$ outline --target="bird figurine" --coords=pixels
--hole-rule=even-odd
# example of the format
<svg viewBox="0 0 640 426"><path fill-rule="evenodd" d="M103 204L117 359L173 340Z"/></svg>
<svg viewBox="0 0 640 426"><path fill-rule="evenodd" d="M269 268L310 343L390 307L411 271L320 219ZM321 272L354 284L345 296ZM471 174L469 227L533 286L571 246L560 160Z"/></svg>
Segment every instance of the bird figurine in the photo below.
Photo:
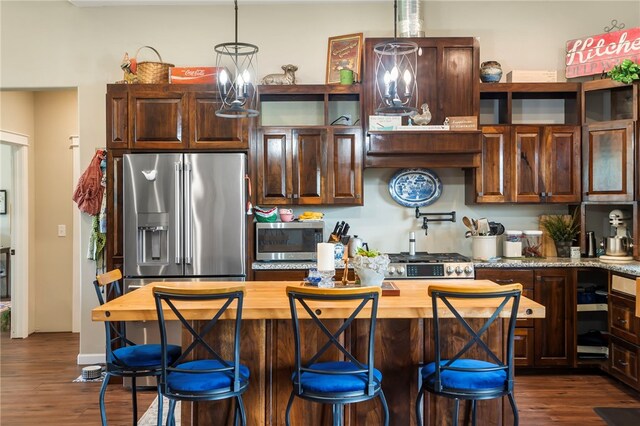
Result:
<svg viewBox="0 0 640 426"><path fill-rule="evenodd" d="M432 116L427 103L425 103L421 105L422 113L420 114L416 113L412 116L411 117L412 123L415 125L428 125L431 120Z"/></svg>
<svg viewBox="0 0 640 426"><path fill-rule="evenodd" d="M136 58L130 59L127 52L125 54L122 61L120 66L124 73L124 78L121 82L130 84L138 82L138 78L136 74L137 69L137 65Z"/></svg>

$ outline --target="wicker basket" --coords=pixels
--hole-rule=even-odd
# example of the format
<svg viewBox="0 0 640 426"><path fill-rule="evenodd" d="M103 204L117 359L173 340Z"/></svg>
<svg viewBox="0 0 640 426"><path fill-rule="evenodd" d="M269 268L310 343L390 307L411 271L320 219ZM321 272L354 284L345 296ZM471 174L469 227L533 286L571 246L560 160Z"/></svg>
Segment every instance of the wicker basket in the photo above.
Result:
<svg viewBox="0 0 640 426"><path fill-rule="evenodd" d="M160 55L157 50L149 46L141 46L136 52L134 57L137 62L137 56L141 49L146 48L151 49L159 57L159 62L145 61L137 63L137 75L139 83L152 84L169 83L169 68L175 65L168 63L163 63Z"/></svg>

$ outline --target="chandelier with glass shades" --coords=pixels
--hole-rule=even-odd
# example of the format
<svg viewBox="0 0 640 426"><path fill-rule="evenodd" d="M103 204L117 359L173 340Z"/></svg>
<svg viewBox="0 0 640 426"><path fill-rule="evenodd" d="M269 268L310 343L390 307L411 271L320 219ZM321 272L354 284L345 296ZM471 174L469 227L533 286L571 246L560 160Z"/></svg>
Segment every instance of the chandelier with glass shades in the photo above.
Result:
<svg viewBox="0 0 640 426"><path fill-rule="evenodd" d="M238 9L237 0L234 0L235 8L235 41L219 44L214 47L216 54L217 85L221 106L216 112L216 116L227 118L238 118L255 117L259 115L257 107L257 57L258 47L253 44L238 42Z"/></svg>
<svg viewBox="0 0 640 426"><path fill-rule="evenodd" d="M394 0L394 40L379 43L374 46L375 62L375 86L377 107L375 113L379 115L391 115L408 116L418 112L417 103L417 84L416 80L417 68L418 45L410 40L397 40L397 0Z"/></svg>

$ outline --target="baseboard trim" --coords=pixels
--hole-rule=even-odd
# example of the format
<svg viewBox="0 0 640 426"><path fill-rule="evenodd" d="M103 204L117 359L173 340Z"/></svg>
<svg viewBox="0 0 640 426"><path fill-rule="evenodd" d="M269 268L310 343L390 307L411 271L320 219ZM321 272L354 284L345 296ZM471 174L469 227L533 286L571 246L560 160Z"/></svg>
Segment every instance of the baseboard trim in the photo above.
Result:
<svg viewBox="0 0 640 426"><path fill-rule="evenodd" d="M78 354L77 359L77 365L85 365L104 364L106 360L104 352L99 354Z"/></svg>

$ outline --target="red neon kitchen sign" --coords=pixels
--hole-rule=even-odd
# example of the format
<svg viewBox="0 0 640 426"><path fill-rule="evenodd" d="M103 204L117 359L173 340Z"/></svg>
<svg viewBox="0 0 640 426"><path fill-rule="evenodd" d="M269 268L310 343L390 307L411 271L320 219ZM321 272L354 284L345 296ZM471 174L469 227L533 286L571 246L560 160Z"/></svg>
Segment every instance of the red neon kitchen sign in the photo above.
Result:
<svg viewBox="0 0 640 426"><path fill-rule="evenodd" d="M640 26L627 30L623 30L590 36L585 38L567 41L566 70L566 78L570 78L591 75L600 74L609 70L624 59L630 59L636 62L640 62Z"/></svg>

